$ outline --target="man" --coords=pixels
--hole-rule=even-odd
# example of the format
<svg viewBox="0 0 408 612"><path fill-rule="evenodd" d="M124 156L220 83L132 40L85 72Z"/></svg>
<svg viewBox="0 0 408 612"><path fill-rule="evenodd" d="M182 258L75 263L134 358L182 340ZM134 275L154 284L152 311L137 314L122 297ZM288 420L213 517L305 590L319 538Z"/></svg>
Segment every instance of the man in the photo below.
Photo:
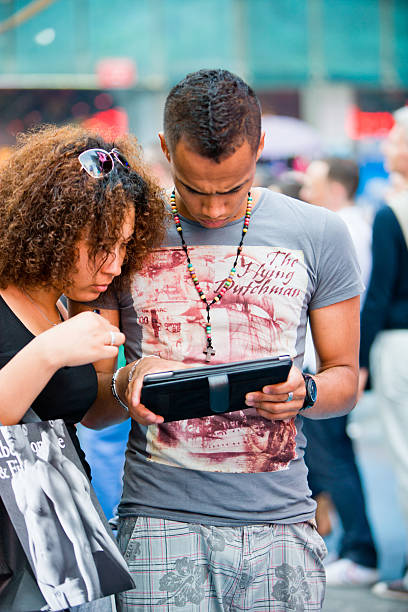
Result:
<svg viewBox="0 0 408 612"><path fill-rule="evenodd" d="M372 249L373 257L372 273L361 320L362 338L360 356L360 391L364 391L370 366L373 389L382 421L383 431L393 458L404 519L408 527L408 444L407 440L408 420L408 380L405 356L408 349L408 144L408 107L403 107L394 113L395 123L384 145L385 163L392 177L399 175L400 179L387 199L387 204L378 211L374 220ZM408 602L408 571L405 571L403 578L389 583L383 582L373 586L374 592L379 596Z"/></svg>
<svg viewBox="0 0 408 612"><path fill-rule="evenodd" d="M261 111L255 93L241 79L225 70L202 70L187 76L171 90L166 101L161 146L171 166L175 189L170 199L174 221L162 248L154 253L148 267L132 280L130 288L106 296L98 302L101 314L120 323L127 337L125 352L129 365L114 375L113 390L134 418L128 445L118 540L138 587L119 597L119 610L175 609L181 606L196 610L238 609L243 610L320 610L324 595L324 544L313 525L315 506L307 486L301 413L316 419L347 413L355 404L358 369L360 279L344 223L328 211L311 207L266 189L251 189L257 161L262 152ZM174 423L162 423L163 419L139 403L144 374L183 367L268 357L289 353L296 361L286 382L252 390L239 412ZM301 370L308 311L322 368L315 377L304 380ZM269 461L259 461L260 436L274 440ZM94 409L114 411L111 398L103 391ZM107 363L98 365L101 380L109 375ZM92 409L86 423L92 426Z"/></svg>
<svg viewBox="0 0 408 612"><path fill-rule="evenodd" d="M309 469L309 483L314 497L321 498L321 494L327 492L337 509L343 530L338 552L339 559L325 565L327 584L334 586L345 586L354 585L365 586L373 584L378 580L377 557L375 546L366 513L364 495L351 441L346 431L348 416L341 416L335 419L315 421L307 420L304 424L304 432L308 441L305 457L306 464ZM355 247L362 274L363 281L367 286L371 268L371 229L360 209L355 205L354 198L359 182L359 167L353 160L333 157L312 161L306 172L301 197L308 202L317 206L323 206L337 213L346 223ZM310 370L314 371L315 365L310 357L307 361Z"/></svg>
<svg viewBox="0 0 408 612"><path fill-rule="evenodd" d="M359 183L359 168L356 162L351 159L336 157L329 157L318 160L312 161L307 168L304 179L304 184L300 192L301 199L318 206L323 206L337 213L345 222L352 238L360 267L363 281L366 287L369 281L371 269L371 225L361 208L357 206L354 199Z"/></svg>
<svg viewBox="0 0 408 612"><path fill-rule="evenodd" d="M16 425L2 428L3 437L17 463L13 470L12 485L16 503L24 518L27 530L29 548L39 588L48 604L55 610L78 605L89 600L95 599L101 596L99 578L82 522L65 479L52 465L37 457L31 448L26 425Z"/></svg>

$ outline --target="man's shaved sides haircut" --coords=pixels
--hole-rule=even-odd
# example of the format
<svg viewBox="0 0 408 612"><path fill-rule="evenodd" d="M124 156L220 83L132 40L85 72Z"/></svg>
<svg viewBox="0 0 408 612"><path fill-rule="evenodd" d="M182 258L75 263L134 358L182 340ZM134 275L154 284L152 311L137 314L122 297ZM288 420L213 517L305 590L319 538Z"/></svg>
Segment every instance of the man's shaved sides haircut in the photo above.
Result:
<svg viewBox="0 0 408 612"><path fill-rule="evenodd" d="M255 154L259 146L261 134L261 110L259 101L253 90L239 77L226 70L202 70L189 74L170 91L166 101L164 113L164 135L171 153L182 138L195 153L218 162L230 157L246 140Z"/></svg>

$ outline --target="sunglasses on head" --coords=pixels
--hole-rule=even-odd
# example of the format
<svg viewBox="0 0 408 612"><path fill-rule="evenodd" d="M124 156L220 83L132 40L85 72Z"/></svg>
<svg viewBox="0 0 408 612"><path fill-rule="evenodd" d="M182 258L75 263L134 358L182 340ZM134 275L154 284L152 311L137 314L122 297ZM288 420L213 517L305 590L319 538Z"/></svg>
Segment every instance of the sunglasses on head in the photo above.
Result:
<svg viewBox="0 0 408 612"><path fill-rule="evenodd" d="M125 168L130 168L129 164L125 157L120 152L118 149L114 148L109 152L103 149L97 148L92 148L81 153L78 157L78 159L83 169L92 177L98 179L102 178L110 174L114 168L115 161Z"/></svg>

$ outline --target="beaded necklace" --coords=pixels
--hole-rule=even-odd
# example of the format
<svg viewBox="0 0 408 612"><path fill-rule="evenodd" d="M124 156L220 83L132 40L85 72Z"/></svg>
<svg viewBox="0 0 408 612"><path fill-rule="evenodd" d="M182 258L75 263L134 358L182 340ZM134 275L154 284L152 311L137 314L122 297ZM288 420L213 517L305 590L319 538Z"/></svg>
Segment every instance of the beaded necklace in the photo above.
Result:
<svg viewBox="0 0 408 612"><path fill-rule="evenodd" d="M241 237L237 250L236 257L230 272L219 291L209 303L204 292L201 288L193 266L190 259L187 245L184 239L180 218L175 201L176 201L175 190L173 190L170 200L173 218L176 228L181 240L182 247L186 255L188 271L200 298L206 306L207 317L207 321L205 329L207 342L205 350L203 352L206 356L206 362L210 362L211 357L215 355L215 351L212 342L211 325L210 310L213 305L221 300L223 296L231 286L233 278L236 272L236 268L239 256L242 250L243 241L248 229L251 215L252 205L252 199L250 191L248 194L247 205Z"/></svg>

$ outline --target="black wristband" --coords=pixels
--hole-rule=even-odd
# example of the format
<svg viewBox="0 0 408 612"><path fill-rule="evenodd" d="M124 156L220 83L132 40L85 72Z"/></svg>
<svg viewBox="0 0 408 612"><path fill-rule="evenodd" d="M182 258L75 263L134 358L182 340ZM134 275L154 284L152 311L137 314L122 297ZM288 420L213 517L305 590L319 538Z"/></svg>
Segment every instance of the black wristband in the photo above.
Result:
<svg viewBox="0 0 408 612"><path fill-rule="evenodd" d="M300 411L304 411L312 407L315 403L317 399L317 386L315 381L313 377L307 374L302 373L303 378L304 378L306 393L303 405L300 409Z"/></svg>

